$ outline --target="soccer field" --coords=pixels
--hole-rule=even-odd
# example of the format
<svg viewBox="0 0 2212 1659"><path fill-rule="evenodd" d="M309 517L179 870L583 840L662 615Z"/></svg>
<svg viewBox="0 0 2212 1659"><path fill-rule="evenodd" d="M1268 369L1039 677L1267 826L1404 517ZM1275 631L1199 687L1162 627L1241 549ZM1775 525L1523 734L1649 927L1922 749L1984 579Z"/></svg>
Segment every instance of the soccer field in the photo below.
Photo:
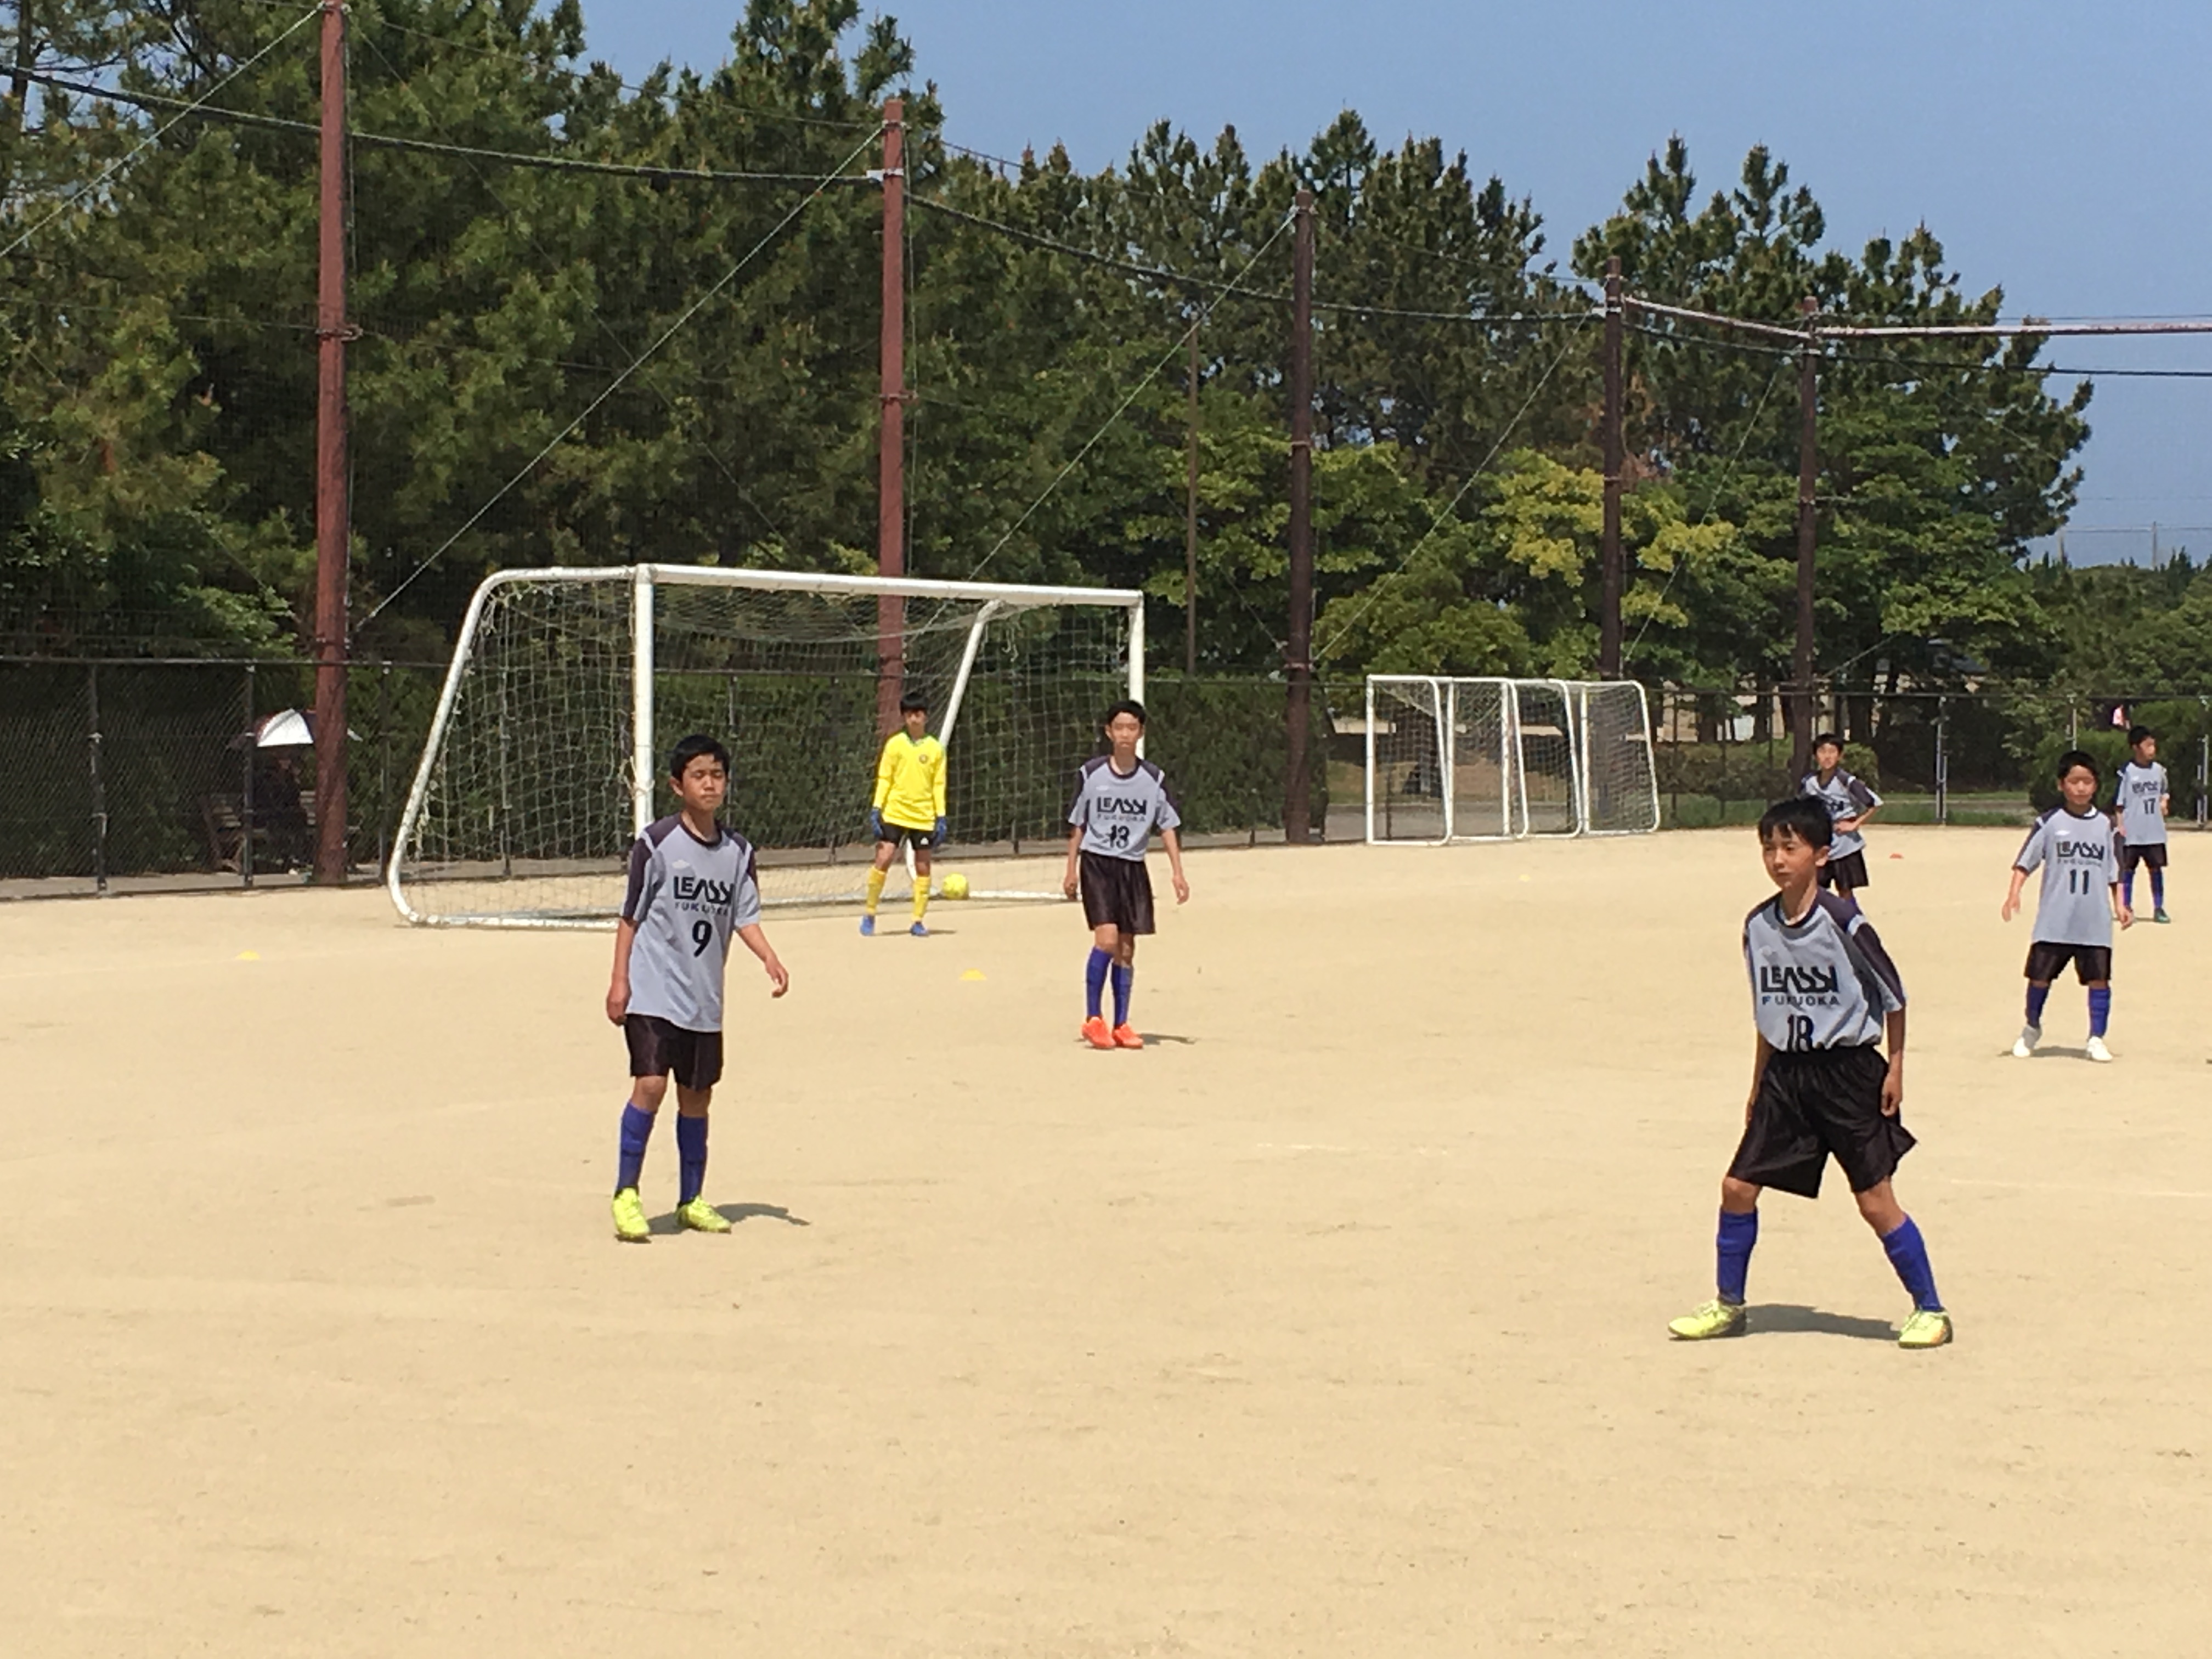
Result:
<svg viewBox="0 0 2212 1659"><path fill-rule="evenodd" d="M2177 1655L2212 1629L2212 1284L2209 1280L2212 865L2179 842L2171 927L2139 927L2119 944L2110 1068L2081 1060L2082 994L2054 991L2044 1054L2012 1060L2028 924L1996 919L2017 831L1875 828L1869 906L1913 995L1901 1196L1922 1224L1959 1341L1925 1355L1893 1346L1907 1301L1835 1171L1820 1205L1769 1195L1743 1341L1670 1345L1664 1322L1710 1295L1716 1188L1740 1125L1752 1039L1737 927L1769 888L1748 830L1587 843L1193 854L1194 899L1139 955L1136 1055L1076 1043L1086 931L1072 908L938 905L936 938L860 939L847 917L769 921L795 982L781 1004L739 950L708 1194L744 1218L733 1234L617 1246L606 1220L624 1054L602 1014L609 936L409 932L374 891L1 907L0 1172L0 1624L39 1655ZM649 1209L673 1204L674 1136L663 1126L647 1171Z"/></svg>

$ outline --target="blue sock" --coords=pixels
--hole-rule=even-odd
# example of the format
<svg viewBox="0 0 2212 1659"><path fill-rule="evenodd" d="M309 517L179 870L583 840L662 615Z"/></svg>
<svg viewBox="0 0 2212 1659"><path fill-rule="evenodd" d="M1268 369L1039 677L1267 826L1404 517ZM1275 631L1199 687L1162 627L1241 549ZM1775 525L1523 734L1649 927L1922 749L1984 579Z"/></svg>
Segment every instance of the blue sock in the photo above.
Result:
<svg viewBox="0 0 2212 1659"><path fill-rule="evenodd" d="M1882 1238L1882 1244L1892 1265L1917 1310L1938 1311L1942 1310L1924 1243L1916 1224L1908 1217L1900 1226Z"/></svg>
<svg viewBox="0 0 2212 1659"><path fill-rule="evenodd" d="M675 1127L680 1161L679 1205L687 1204L699 1196L702 1189L708 1159L708 1116L702 1115L695 1117L679 1115Z"/></svg>
<svg viewBox="0 0 2212 1659"><path fill-rule="evenodd" d="M656 1115L641 1110L631 1103L626 1103L621 1120L619 1162L616 1192L639 1187L642 1166Z"/></svg>
<svg viewBox="0 0 2212 1659"><path fill-rule="evenodd" d="M2101 1037L2106 1035L2111 1013L2112 989L2108 987L2089 989L2087 995L2090 1019L2090 1032L2093 1036Z"/></svg>
<svg viewBox="0 0 2212 1659"><path fill-rule="evenodd" d="M1117 963L1111 969L1111 979L1115 1012L1115 1025L1118 1027L1127 1023L1132 998L1133 983L1133 966Z"/></svg>
<svg viewBox="0 0 2212 1659"><path fill-rule="evenodd" d="M1094 947L1090 953L1086 967L1086 1008L1089 1018L1101 1017L1103 1000L1109 970L1113 960L1111 953Z"/></svg>
<svg viewBox="0 0 2212 1659"><path fill-rule="evenodd" d="M1759 1233L1759 1212L1735 1213L1721 1211L1717 1237L1717 1281L1719 1300L1740 1306L1744 1301L1749 1261Z"/></svg>
<svg viewBox="0 0 2212 1659"><path fill-rule="evenodd" d="M2122 884L2124 902L2131 911L2134 905L2134 875L2131 871L2124 876Z"/></svg>
<svg viewBox="0 0 2212 1659"><path fill-rule="evenodd" d="M2050 992L2050 987L2030 984L2027 994L2027 1024L2040 1029L2042 1017Z"/></svg>
<svg viewBox="0 0 2212 1659"><path fill-rule="evenodd" d="M2150 872L2150 885L2154 910L2162 910L2164 907L2163 899L2164 881L2162 869L2153 868Z"/></svg>

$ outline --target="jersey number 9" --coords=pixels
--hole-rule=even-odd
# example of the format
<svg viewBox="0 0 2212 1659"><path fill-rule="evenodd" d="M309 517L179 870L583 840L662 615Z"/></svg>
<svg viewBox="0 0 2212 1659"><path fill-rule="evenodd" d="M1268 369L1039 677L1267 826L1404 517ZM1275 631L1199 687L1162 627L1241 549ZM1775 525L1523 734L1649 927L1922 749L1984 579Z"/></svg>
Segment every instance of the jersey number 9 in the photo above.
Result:
<svg viewBox="0 0 2212 1659"><path fill-rule="evenodd" d="M714 925L710 920L702 917L694 922L691 931L691 935L695 946L695 957L702 956L714 939Z"/></svg>

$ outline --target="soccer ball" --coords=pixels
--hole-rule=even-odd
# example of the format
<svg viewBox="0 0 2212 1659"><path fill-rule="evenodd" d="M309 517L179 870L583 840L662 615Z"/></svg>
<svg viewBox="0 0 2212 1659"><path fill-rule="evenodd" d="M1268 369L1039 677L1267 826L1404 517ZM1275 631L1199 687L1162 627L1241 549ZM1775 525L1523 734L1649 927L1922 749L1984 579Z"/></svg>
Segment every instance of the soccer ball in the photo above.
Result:
<svg viewBox="0 0 2212 1659"><path fill-rule="evenodd" d="M969 896L969 885L966 876L957 873L945 875L942 881L940 890L943 897L948 900L963 900Z"/></svg>

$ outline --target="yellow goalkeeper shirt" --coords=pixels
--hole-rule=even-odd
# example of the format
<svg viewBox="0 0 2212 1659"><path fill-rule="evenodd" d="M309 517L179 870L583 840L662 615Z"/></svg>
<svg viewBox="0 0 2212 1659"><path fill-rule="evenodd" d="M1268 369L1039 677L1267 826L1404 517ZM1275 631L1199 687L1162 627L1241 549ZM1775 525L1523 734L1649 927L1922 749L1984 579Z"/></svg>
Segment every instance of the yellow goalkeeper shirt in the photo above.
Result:
<svg viewBox="0 0 2212 1659"><path fill-rule="evenodd" d="M893 733L885 742L879 758L872 803L886 823L910 830L928 830L946 813L945 750L936 738L926 735L917 742L902 730Z"/></svg>

